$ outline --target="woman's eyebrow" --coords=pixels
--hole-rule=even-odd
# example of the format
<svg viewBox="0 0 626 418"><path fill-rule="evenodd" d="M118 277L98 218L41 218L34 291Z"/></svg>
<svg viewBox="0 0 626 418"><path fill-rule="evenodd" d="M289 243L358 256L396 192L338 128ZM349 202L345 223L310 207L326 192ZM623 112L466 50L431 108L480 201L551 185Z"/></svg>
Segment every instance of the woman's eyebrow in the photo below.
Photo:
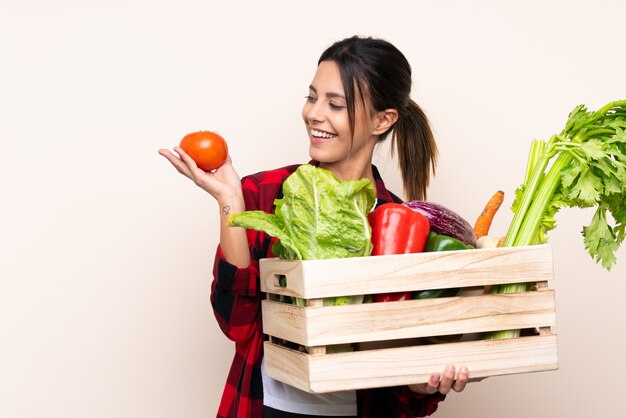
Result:
<svg viewBox="0 0 626 418"><path fill-rule="evenodd" d="M344 100L345 100L345 96L339 93L333 92L330 92L326 93L326 96L332 98L340 98ZM310 85L309 88L310 90L316 94L317 94L317 92L316 88L312 85Z"/></svg>

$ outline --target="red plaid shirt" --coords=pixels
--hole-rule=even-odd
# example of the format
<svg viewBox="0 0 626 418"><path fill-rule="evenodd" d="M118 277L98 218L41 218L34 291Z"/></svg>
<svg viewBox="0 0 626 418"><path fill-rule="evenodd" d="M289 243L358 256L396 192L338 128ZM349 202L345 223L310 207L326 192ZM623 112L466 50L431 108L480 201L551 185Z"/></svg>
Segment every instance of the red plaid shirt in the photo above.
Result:
<svg viewBox="0 0 626 418"><path fill-rule="evenodd" d="M218 246L214 267L214 280L212 284L211 301L218 324L226 336L235 342L235 354L217 414L217 418L242 418L263 417L263 390L260 366L263 353L264 336L262 332L261 306L262 294L259 287L259 259L274 256L271 251L272 238L262 232L247 230L252 262L247 268L238 268L227 262ZM439 402L446 397L438 393L431 395L421 395L410 391L407 386L364 390L357 392L359 416L363 418L400 418L421 417L434 414ZM289 175L295 171L298 165L286 167L256 174L242 178L242 185L246 210L262 210L268 213L274 212L274 199L282 197L282 184ZM374 167L378 204L401 200L387 190L376 168Z"/></svg>

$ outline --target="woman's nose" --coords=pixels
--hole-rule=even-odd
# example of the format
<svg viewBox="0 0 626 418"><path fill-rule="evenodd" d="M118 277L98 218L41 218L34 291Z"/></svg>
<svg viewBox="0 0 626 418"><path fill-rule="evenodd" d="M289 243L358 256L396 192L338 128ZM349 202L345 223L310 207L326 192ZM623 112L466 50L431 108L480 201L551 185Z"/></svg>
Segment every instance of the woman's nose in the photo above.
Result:
<svg viewBox="0 0 626 418"><path fill-rule="evenodd" d="M316 122L321 122L323 119L323 112L320 106L319 100L318 102L312 103L308 103L305 107L305 117L309 123Z"/></svg>

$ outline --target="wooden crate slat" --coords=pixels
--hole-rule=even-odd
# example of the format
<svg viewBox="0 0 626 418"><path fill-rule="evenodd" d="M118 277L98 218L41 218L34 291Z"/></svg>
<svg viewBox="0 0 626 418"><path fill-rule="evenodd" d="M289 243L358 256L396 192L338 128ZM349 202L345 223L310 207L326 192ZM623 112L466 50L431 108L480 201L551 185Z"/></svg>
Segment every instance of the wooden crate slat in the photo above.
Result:
<svg viewBox="0 0 626 418"><path fill-rule="evenodd" d="M261 259L261 290L266 292L298 297L305 299L403 291L492 285L525 282L547 281L553 279L552 250L548 244L523 247L508 247L488 249L426 253L325 260L288 261L276 259ZM285 275L287 279L287 287L280 287L278 275Z"/></svg>
<svg viewBox="0 0 626 418"><path fill-rule="evenodd" d="M261 260L261 289L268 294L268 300L263 301L264 332L272 337L265 344L265 365L270 376L304 390L321 393L325 392L426 382L433 372L443 370L446 364L467 365L471 378L558 369L557 340L551 329L556 324L555 292L547 286L553 278L552 251L549 245L533 246L356 258L339 260L287 261L275 259ZM339 306L323 306L321 298L352 295L451 288L466 288L463 296L435 299ZM429 345L418 345L424 341L433 341L431 337L465 333L468 339L480 332L522 328L540 328L540 335L506 340L482 340L460 341ZM525 282L537 282L537 291L511 294L484 295L479 292L483 286ZM359 342L360 351L333 354L326 350L328 345ZM278 303L276 295L296 296L306 300L306 307ZM313 354L289 349L276 344L281 338L309 347ZM281 274L286 277L287 287L279 286ZM477 289L480 294L470 294Z"/></svg>
<svg viewBox="0 0 626 418"><path fill-rule="evenodd" d="M398 339L477 332L554 326L556 321L554 290L549 289L545 291L431 299L368 304L320 307L312 309L271 301L263 301L264 333L307 346L313 346Z"/></svg>
<svg viewBox="0 0 626 418"><path fill-rule="evenodd" d="M291 350L268 341L264 341L264 360L266 371L269 375L275 379L306 391L310 391L309 380L308 360L307 355L300 355L301 353Z"/></svg>
<svg viewBox="0 0 626 418"><path fill-rule="evenodd" d="M431 373L443 370L446 364L465 365L470 369L470 377L483 377L510 374L554 370L558 368L557 340L555 335L546 335L503 340L474 341L446 344L407 347L313 356L278 346L268 342L265 343L265 358L268 374L274 378L306 391L320 393L335 391L392 386L427 382Z"/></svg>

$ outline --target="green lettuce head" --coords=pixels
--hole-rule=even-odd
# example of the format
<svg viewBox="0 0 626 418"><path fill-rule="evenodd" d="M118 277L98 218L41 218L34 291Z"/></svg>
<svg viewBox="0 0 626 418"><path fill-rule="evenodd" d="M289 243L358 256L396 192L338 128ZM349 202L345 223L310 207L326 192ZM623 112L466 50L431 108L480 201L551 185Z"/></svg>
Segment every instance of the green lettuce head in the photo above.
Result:
<svg viewBox="0 0 626 418"><path fill-rule="evenodd" d="M371 230L367 217L376 201L373 183L367 179L340 181L328 170L306 164L299 167L283 184L283 198L275 200L275 214L268 214L262 211L248 211L232 215L227 226L237 226L262 231L280 240L273 248L274 255L282 259L295 259L306 260L368 256L372 251Z"/></svg>

